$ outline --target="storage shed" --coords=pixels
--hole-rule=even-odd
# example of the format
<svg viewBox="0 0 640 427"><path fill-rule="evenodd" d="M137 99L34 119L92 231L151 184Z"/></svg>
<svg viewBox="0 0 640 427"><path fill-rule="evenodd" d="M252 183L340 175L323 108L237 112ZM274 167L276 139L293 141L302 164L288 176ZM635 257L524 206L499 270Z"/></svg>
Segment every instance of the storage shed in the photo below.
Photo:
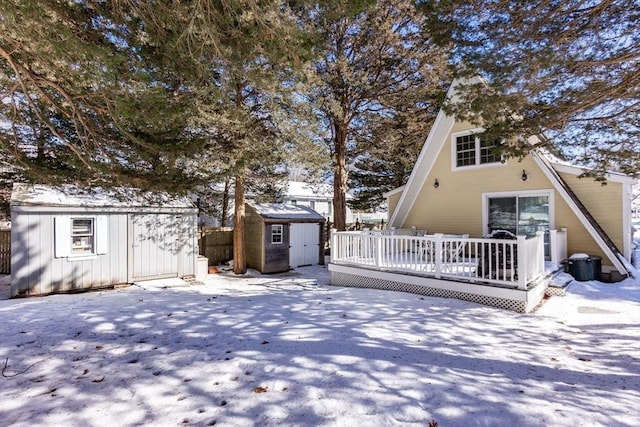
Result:
<svg viewBox="0 0 640 427"><path fill-rule="evenodd" d="M263 273L270 273L283 272L299 266L319 264L324 264L324 250L323 246L324 218L309 207L285 204L246 204L245 232L246 254L247 266Z"/></svg>
<svg viewBox="0 0 640 427"><path fill-rule="evenodd" d="M196 272L197 255L197 210L187 198L178 199L156 194L144 194L132 189L90 190L67 186L58 188L48 186L16 184L13 189L11 200L12 231L11 236L11 297L29 296L94 289L160 278L194 276Z"/></svg>

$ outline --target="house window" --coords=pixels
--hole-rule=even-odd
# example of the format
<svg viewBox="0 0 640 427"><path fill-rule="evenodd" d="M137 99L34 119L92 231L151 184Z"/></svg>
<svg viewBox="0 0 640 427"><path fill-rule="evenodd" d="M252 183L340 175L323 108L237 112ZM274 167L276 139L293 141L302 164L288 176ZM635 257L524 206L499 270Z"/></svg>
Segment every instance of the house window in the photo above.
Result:
<svg viewBox="0 0 640 427"><path fill-rule="evenodd" d="M457 163L456 163L458 167L472 165L476 164L475 135L464 135L456 138L456 155Z"/></svg>
<svg viewBox="0 0 640 427"><path fill-rule="evenodd" d="M501 157L498 153L500 141L496 139L488 139L482 136L479 138L480 146L479 150L480 152L480 164L495 163L500 161Z"/></svg>
<svg viewBox="0 0 640 427"><path fill-rule="evenodd" d="M468 134L466 135L460 135L455 137L455 166L460 167L473 166L496 163L501 161L501 157L499 153L500 147L500 139L489 139L480 134Z"/></svg>
<svg viewBox="0 0 640 427"><path fill-rule="evenodd" d="M283 242L283 225L279 224L275 225L271 225L271 244L282 244Z"/></svg>
<svg viewBox="0 0 640 427"><path fill-rule="evenodd" d="M71 218L71 254L90 254L94 253L94 218Z"/></svg>
<svg viewBox="0 0 640 427"><path fill-rule="evenodd" d="M314 210L315 210L315 205L316 205L315 201L311 200L310 203L309 207Z"/></svg>

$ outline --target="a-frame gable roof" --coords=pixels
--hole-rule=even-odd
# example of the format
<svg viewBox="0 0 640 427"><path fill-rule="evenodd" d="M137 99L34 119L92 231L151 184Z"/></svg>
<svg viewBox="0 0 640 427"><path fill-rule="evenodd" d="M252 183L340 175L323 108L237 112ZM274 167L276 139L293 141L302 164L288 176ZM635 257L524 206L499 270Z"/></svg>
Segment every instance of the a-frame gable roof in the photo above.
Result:
<svg viewBox="0 0 640 427"><path fill-rule="evenodd" d="M389 227L402 227L425 183L443 147L448 140L448 136L456 122L455 117L446 114L441 108L425 142L395 209L388 223ZM532 156L535 162L552 184L555 190L571 208L581 223L587 230L603 252L611 261L619 272L624 275L629 272L623 255L566 183L562 179L551 163L541 154L532 151ZM449 88L446 99L456 100L456 88L461 82L456 79ZM478 77L469 82L474 83L481 81Z"/></svg>
<svg viewBox="0 0 640 427"><path fill-rule="evenodd" d="M441 107L437 115L433 125L423 146L409 178L391 218L389 220L389 226L400 227L404 223L432 168L449 134L455 123L455 118L445 113ZM456 88L461 81L455 79L447 92L446 99L456 99ZM471 81L473 83L481 80L478 78Z"/></svg>

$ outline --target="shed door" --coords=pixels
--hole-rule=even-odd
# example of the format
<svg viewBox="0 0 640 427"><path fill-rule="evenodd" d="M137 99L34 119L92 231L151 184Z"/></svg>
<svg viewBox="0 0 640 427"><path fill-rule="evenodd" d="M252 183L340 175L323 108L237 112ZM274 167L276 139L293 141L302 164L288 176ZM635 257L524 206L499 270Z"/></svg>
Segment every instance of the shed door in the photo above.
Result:
<svg viewBox="0 0 640 427"><path fill-rule="evenodd" d="M175 215L165 214L133 214L132 219L132 256L130 260L130 267L133 274L132 279L134 280L169 277L176 277L178 273L178 253L176 239Z"/></svg>
<svg viewBox="0 0 640 427"><path fill-rule="evenodd" d="M305 265L318 264L319 258L319 223L292 223L290 226L290 234L289 238L290 246L289 257L290 266L294 268Z"/></svg>

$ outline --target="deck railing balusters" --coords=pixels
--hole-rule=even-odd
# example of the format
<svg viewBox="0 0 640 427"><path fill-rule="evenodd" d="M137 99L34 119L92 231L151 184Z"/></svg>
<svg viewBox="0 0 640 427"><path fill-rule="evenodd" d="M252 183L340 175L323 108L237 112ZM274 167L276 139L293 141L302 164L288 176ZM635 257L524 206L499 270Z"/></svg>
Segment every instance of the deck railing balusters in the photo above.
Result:
<svg viewBox="0 0 640 427"><path fill-rule="evenodd" d="M478 283L499 284L525 289L528 284L544 272L544 236L540 234L530 239L520 235L517 240L510 240L467 238L440 234L420 236L398 233L397 229L394 234L384 234L377 232L338 232L332 229L330 238L331 244L331 262L353 264L394 271L404 271L424 275L461 280L470 280Z"/></svg>

